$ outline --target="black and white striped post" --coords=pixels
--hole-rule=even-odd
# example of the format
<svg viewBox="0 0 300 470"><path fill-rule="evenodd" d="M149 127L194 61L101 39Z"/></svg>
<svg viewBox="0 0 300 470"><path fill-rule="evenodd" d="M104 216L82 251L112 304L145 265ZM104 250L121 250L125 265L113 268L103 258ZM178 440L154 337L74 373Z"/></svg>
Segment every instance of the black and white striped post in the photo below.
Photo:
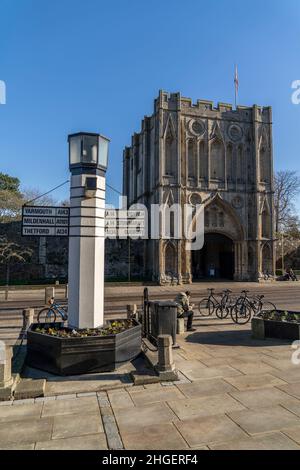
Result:
<svg viewBox="0 0 300 470"><path fill-rule="evenodd" d="M81 132L76 134L69 135L68 139L69 145L69 165L71 173L70 202L69 253L69 272L68 276L69 296L68 304L69 320L69 326L79 328L95 328L103 325L104 321L104 256L105 230L104 226L105 210L105 176L107 167L109 139L98 134Z"/></svg>

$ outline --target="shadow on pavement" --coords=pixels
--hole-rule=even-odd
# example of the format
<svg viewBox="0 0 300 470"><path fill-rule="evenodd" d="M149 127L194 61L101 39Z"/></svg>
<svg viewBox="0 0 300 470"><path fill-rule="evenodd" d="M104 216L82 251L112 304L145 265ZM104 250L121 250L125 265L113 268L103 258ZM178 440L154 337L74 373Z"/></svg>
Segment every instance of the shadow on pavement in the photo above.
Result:
<svg viewBox="0 0 300 470"><path fill-rule="evenodd" d="M288 345L291 343L288 341L274 339L256 340L251 337L251 331L235 330L228 330L226 331L196 332L187 336L185 342L194 343L215 345L234 346L264 347L269 345L272 346Z"/></svg>

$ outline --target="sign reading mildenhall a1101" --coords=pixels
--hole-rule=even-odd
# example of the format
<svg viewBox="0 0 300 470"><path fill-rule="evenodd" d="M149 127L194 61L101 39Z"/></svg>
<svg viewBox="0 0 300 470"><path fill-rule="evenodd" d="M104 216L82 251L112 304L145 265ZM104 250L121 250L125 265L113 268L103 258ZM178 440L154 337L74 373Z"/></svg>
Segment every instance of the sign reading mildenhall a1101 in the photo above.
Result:
<svg viewBox="0 0 300 470"><path fill-rule="evenodd" d="M69 207L58 207L36 206L23 206L22 211L22 236L69 236Z"/></svg>

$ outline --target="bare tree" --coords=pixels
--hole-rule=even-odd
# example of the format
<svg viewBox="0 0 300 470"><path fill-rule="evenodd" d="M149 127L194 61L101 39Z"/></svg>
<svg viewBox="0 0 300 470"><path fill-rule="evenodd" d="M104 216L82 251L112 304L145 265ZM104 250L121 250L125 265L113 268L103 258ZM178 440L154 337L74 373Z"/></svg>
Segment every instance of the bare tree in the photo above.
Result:
<svg viewBox="0 0 300 470"><path fill-rule="evenodd" d="M14 262L18 263L22 263L26 262L28 258L33 254L33 250L27 247L23 247L15 243L10 241L6 237L0 238L0 263L6 266L6 279L5 300L9 299L8 298L8 294L10 275L10 265Z"/></svg>
<svg viewBox="0 0 300 470"><path fill-rule="evenodd" d="M46 206L53 206L57 205L57 201L51 196L47 195L42 195L41 191L39 189L35 188L24 188L22 192L23 200L24 198L24 203L31 205Z"/></svg>
<svg viewBox="0 0 300 470"><path fill-rule="evenodd" d="M295 221L298 221L298 217L296 213L294 204L296 196L300 194L300 177L298 176L296 171L284 170L276 172L274 179L274 191L275 213L275 228L276 232L289 229L291 225L295 225Z"/></svg>

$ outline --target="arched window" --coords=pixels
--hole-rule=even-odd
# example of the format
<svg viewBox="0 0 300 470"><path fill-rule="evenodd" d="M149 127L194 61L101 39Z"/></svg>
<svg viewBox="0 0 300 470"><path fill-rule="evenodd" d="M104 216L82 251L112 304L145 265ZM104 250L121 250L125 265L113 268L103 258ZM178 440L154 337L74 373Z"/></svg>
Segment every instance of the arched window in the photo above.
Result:
<svg viewBox="0 0 300 470"><path fill-rule="evenodd" d="M201 178L206 179L208 178L207 156L207 155L205 151L205 144L203 140L199 142L199 166L200 166L199 170L199 174Z"/></svg>
<svg viewBox="0 0 300 470"><path fill-rule="evenodd" d="M252 247L249 247L248 250L248 267L249 271L253 271L254 269L254 255Z"/></svg>
<svg viewBox="0 0 300 470"><path fill-rule="evenodd" d="M262 213L261 220L261 229L262 237L265 238L270 238L271 230L271 220L269 212L268 212L265 208Z"/></svg>
<svg viewBox="0 0 300 470"><path fill-rule="evenodd" d="M174 246L170 243L169 242L166 246L165 251L165 274L168 275L172 275L177 272L176 271L176 251Z"/></svg>
<svg viewBox="0 0 300 470"><path fill-rule="evenodd" d="M243 150L242 146L239 146L237 152L237 160L236 165L237 163L237 180L240 184L243 181L244 177L244 173L243 156Z"/></svg>
<svg viewBox="0 0 300 470"><path fill-rule="evenodd" d="M225 164L224 146L222 142L220 140L216 139L211 145L210 163L211 165L210 177L213 179L217 179L222 180L224 179L224 162Z"/></svg>
<svg viewBox="0 0 300 470"><path fill-rule="evenodd" d="M196 148L195 143L193 140L189 140L188 143L188 177L191 178L196 178L197 174L196 161Z"/></svg>
<svg viewBox="0 0 300 470"><path fill-rule="evenodd" d="M224 227L224 214L223 212L219 212L219 227Z"/></svg>
<svg viewBox="0 0 300 470"><path fill-rule="evenodd" d="M211 223L212 227L217 227L218 225L218 215L217 210L216 208L212 208L210 212L211 218Z"/></svg>
<svg viewBox="0 0 300 470"><path fill-rule="evenodd" d="M259 154L259 159L260 177L260 181L263 182L269 183L270 181L270 167L271 161L270 163L269 153L267 149L267 144L266 137L263 137L262 140L260 147Z"/></svg>
<svg viewBox="0 0 300 470"><path fill-rule="evenodd" d="M234 173L233 168L233 148L231 144L228 144L227 149L227 181L229 181L229 182L233 181L233 177Z"/></svg>
<svg viewBox="0 0 300 470"><path fill-rule="evenodd" d="M176 172L176 143L175 139L171 133L169 133L166 138L165 143L165 175L170 176L175 176Z"/></svg>
<svg viewBox="0 0 300 470"><path fill-rule="evenodd" d="M204 223L206 227L209 227L210 223L210 215L208 210L206 210L204 216Z"/></svg>
<svg viewBox="0 0 300 470"><path fill-rule="evenodd" d="M268 243L267 243L263 246L262 251L262 270L263 274L272 274L272 258L271 249Z"/></svg>

